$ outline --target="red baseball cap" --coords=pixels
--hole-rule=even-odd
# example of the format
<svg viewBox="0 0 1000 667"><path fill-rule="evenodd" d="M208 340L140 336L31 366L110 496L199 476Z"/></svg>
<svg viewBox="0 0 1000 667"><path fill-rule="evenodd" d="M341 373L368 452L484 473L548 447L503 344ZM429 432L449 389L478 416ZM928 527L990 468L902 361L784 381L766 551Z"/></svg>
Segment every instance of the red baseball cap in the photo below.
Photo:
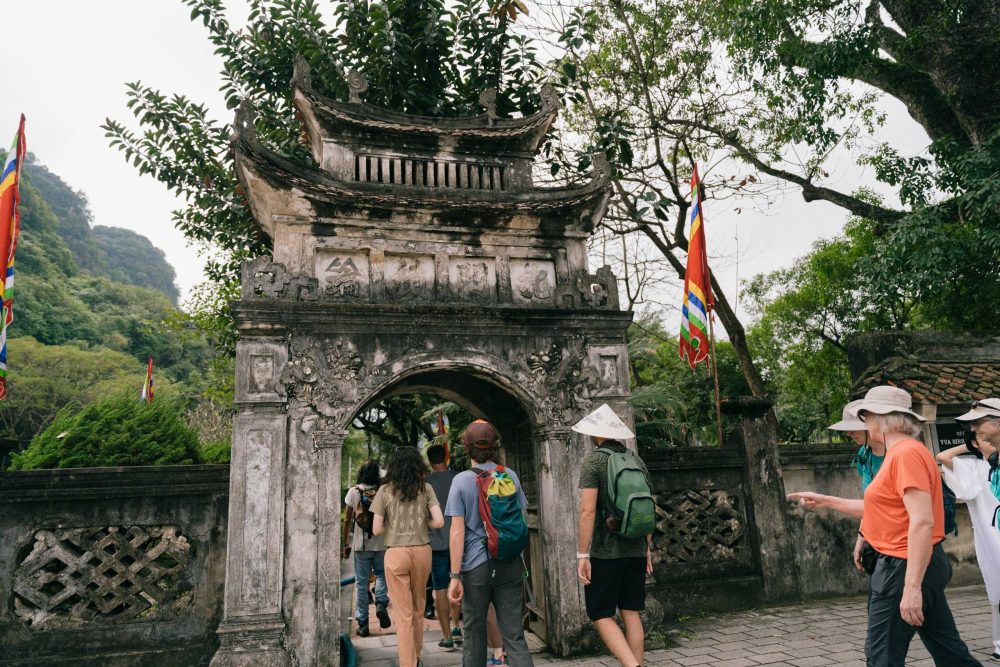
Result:
<svg viewBox="0 0 1000 667"><path fill-rule="evenodd" d="M489 422L482 420L475 420L467 426L462 436L462 443L467 446L471 446L486 449L494 447L497 443L498 437L496 430Z"/></svg>

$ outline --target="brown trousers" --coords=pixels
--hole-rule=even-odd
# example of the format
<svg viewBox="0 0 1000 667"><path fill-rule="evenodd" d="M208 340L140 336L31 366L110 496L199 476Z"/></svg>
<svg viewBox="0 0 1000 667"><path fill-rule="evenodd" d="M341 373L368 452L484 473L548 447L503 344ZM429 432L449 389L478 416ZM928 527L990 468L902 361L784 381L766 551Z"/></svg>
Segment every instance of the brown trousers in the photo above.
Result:
<svg viewBox="0 0 1000 667"><path fill-rule="evenodd" d="M385 556L385 571L390 600L390 611L397 633L399 663L400 667L415 667L420 657L423 641L423 615L425 610L427 582L431 567L432 553L429 545L422 546L388 547Z"/></svg>

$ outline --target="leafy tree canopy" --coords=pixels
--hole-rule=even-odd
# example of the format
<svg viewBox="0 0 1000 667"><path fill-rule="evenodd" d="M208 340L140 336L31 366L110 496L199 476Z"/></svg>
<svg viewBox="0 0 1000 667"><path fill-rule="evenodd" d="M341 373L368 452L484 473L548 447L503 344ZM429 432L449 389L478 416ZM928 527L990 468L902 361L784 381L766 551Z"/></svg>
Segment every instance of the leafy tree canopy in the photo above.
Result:
<svg viewBox="0 0 1000 667"><path fill-rule="evenodd" d="M116 466L189 464L200 462L197 434L183 421L183 407L180 401L163 399L148 403L138 401L134 394L124 394L103 399L82 407L66 406L46 429L35 437L27 449L13 456L11 470Z"/></svg>
<svg viewBox="0 0 1000 667"><path fill-rule="evenodd" d="M325 21L323 8L318 0L251 0L247 26L237 31L227 22L223 0L183 0L191 9L191 18L202 22L223 63L222 89L231 110L247 99L258 110L257 131L263 141L300 160L310 160L299 140L301 128L290 100L290 81L296 56L305 57L312 69L313 84L321 94L343 99L347 94L346 74L356 69L369 81L365 101L394 110L428 115L464 115L477 112L478 95L487 87L497 88L499 113L534 111L537 106L536 83L539 67L529 40L512 32L513 21L526 9L520 0L460 0L447 4L439 0L390 0L386 2L331 2L332 24ZM232 279L241 260L266 253L269 241L258 233L238 188L229 142L231 126L212 119L206 106L179 94L168 95L137 81L127 85L128 106L141 129L137 132L109 118L104 125L109 141L144 174L150 174L186 200L187 205L174 213L175 223L188 238L222 253L207 268L210 277L221 282Z"/></svg>
<svg viewBox="0 0 1000 667"><path fill-rule="evenodd" d="M22 442L26 442L49 424L59 410L70 404L84 405L105 396L128 392L137 399L144 379L145 368L132 356L103 348L85 348L75 345L45 345L30 337L18 337L8 341L9 371L8 381L10 390L7 397L0 403L0 438ZM158 376L157 391L166 397L177 393L170 379Z"/></svg>
<svg viewBox="0 0 1000 667"><path fill-rule="evenodd" d="M844 339L855 334L880 330L932 328L943 329L973 329L984 311L970 305L990 292L959 284L927 286L908 278L914 274L904 266L894 265L887 247L893 240L875 234L873 222L856 218L847 224L843 235L815 243L812 251L788 268L753 277L744 291L756 320L748 333L753 353L775 395L783 438L799 441L826 437L825 427L837 419L852 387ZM964 308L949 308L948 303L966 304Z"/></svg>
<svg viewBox="0 0 1000 667"><path fill-rule="evenodd" d="M1000 73L994 65L1000 57L1000 17L994 3L966 0L948 3L930 2L823 0L726 0L707 6L689 1L689 9L710 35L726 43L733 73L747 88L740 107L714 103L704 108L697 124L730 148L736 155L764 173L799 186L806 200L824 199L876 223L875 231L886 238L879 255L869 260L883 278L900 280L906 288L925 293L956 283L964 303L950 302L953 310L994 301L1000 283L1000 119L994 110L1000 95ZM895 188L902 206L897 208L823 186L824 164L837 144L853 149L862 165L871 165L878 179ZM900 101L931 140L924 148L890 146L878 137L878 128L886 119L875 104L882 93ZM780 159L794 148L809 150L795 170L784 167Z"/></svg>
<svg viewBox="0 0 1000 667"><path fill-rule="evenodd" d="M634 323L629 332L629 352L632 380L632 394L630 402L634 412L637 440L641 450L656 450L664 447L718 444L714 398L714 383L710 364L699 364L694 371L678 355L677 335L668 334L655 313L648 313ZM718 341L716 346L721 398L730 398L749 395L750 391L731 345L725 341Z"/></svg>

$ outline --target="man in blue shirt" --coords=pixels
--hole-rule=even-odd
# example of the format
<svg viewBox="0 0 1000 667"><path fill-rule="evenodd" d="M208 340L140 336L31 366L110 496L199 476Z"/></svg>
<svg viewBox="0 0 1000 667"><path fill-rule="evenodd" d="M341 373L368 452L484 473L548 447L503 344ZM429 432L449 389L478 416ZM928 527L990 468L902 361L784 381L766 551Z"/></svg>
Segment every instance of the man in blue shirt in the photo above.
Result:
<svg viewBox="0 0 1000 667"><path fill-rule="evenodd" d="M475 471L467 470L454 477L444 515L451 518L450 545L450 574L449 599L454 603L462 602L464 624L463 667L482 667L486 661L487 645L486 623L489 605L493 602L509 666L518 667L534 667L523 632L522 621L524 613L524 586L521 560L499 561L489 557L486 532L479 511L480 494ZM499 446L497 433L490 423L477 419L463 433L462 440L474 468L487 471L495 469ZM516 474L507 467L507 472L515 484L522 512L526 507L527 501Z"/></svg>

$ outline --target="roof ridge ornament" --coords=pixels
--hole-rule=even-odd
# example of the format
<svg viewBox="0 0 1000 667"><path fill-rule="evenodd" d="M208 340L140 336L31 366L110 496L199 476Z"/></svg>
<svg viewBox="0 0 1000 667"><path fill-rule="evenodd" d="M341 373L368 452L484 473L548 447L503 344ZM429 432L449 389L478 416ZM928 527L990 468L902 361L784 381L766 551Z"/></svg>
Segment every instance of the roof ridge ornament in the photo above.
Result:
<svg viewBox="0 0 1000 667"><path fill-rule="evenodd" d="M598 180L605 179L609 180L612 176L612 166L605 152L602 151L591 154L591 160L594 167L594 180Z"/></svg>
<svg viewBox="0 0 1000 667"><path fill-rule="evenodd" d="M347 75L347 81L349 88L349 103L354 104L363 104L360 94L368 90L368 82L362 73L357 70L351 69Z"/></svg>
<svg viewBox="0 0 1000 667"><path fill-rule="evenodd" d="M304 90L309 91L313 91L313 84L311 74L311 67L307 59L301 54L296 54L294 61L293 74L291 81L292 85Z"/></svg>
<svg viewBox="0 0 1000 667"><path fill-rule="evenodd" d="M492 87L487 87L479 94L479 105L486 109L486 117L492 121L498 118L496 109L497 89Z"/></svg>
<svg viewBox="0 0 1000 667"><path fill-rule="evenodd" d="M251 101L247 98L243 98L236 110L233 126L234 132L231 138L231 144L241 140L254 147L259 146L259 140L256 128L257 113Z"/></svg>
<svg viewBox="0 0 1000 667"><path fill-rule="evenodd" d="M559 97L553 84L548 82L543 84L540 90L540 95L543 111L549 111L562 109Z"/></svg>

